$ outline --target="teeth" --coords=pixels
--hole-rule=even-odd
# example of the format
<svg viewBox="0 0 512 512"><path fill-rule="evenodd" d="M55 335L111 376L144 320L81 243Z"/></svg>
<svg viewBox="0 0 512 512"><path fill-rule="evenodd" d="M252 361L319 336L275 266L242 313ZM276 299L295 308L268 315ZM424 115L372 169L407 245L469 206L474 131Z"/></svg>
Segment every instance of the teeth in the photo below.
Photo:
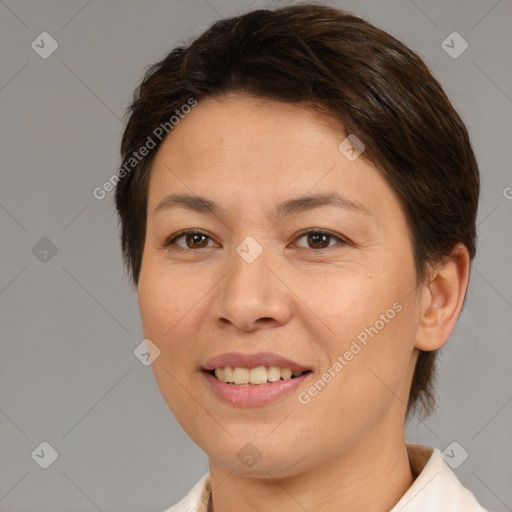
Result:
<svg viewBox="0 0 512 512"><path fill-rule="evenodd" d="M289 369L281 369L281 378L284 380L290 379L292 375L292 371Z"/></svg>
<svg viewBox="0 0 512 512"><path fill-rule="evenodd" d="M240 368L236 367L238 368L234 368L233 375L235 385L236 384L248 384L249 382L250 370L246 368Z"/></svg>
<svg viewBox="0 0 512 512"><path fill-rule="evenodd" d="M250 370L249 375L249 382L252 384L262 384L267 382L267 371L265 367L263 366L259 366L261 367L254 368Z"/></svg>
<svg viewBox="0 0 512 512"><path fill-rule="evenodd" d="M218 369L215 370L219 370L224 373L223 374L223 378L219 380L222 380L228 383L233 383L234 381L234 373L233 368L227 367L222 370Z"/></svg>
<svg viewBox="0 0 512 512"><path fill-rule="evenodd" d="M264 384L268 382L275 382L281 379L286 380L302 375L303 372L293 372L289 369L272 366L270 367L261 366L252 369L237 367L216 368L214 373L218 380L227 383L233 383L238 385L243 384Z"/></svg>
<svg viewBox="0 0 512 512"><path fill-rule="evenodd" d="M281 372L280 368L273 366L268 368L267 373L267 378L269 382L272 382L280 380L281 376Z"/></svg>

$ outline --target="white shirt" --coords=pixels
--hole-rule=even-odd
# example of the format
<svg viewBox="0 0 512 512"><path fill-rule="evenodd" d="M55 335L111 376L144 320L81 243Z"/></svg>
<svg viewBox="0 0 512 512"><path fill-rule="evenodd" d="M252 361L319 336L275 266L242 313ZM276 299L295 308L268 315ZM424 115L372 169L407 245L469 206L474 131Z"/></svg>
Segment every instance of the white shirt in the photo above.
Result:
<svg viewBox="0 0 512 512"><path fill-rule="evenodd" d="M486 512L479 504L470 491L462 485L453 472L443 459L441 452L437 449L415 444L406 445L413 474L417 475L412 485L390 512ZM211 493L210 473L206 473L193 487L185 497L176 504L163 512L207 512Z"/></svg>

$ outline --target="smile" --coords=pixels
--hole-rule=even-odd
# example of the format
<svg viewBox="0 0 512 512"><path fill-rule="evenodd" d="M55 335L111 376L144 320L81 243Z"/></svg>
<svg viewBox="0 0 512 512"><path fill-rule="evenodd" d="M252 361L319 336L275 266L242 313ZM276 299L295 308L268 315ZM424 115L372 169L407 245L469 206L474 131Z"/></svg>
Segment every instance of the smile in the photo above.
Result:
<svg viewBox="0 0 512 512"><path fill-rule="evenodd" d="M308 371L294 372L288 368L282 368L275 366L266 367L260 366L255 368L231 367L217 368L208 372L219 380L225 383L237 385L248 385L246 384L259 385L275 382L282 380L290 380L301 376Z"/></svg>
<svg viewBox="0 0 512 512"><path fill-rule="evenodd" d="M218 378L214 373L222 373L222 377L226 378L225 373L226 368L209 371L205 370L201 372L205 379L207 388L217 400L229 405L241 408L251 408L262 407L273 402L279 402L289 397L295 396L298 391L299 386L305 385L304 382L314 373L309 370L293 375L290 369L275 367L263 367L250 369L238 367L232 368L228 367L228 375L231 369L233 376L233 382L226 382ZM253 379L260 383L253 384L250 380L251 370L257 370ZM269 378L277 377L277 370L279 370L279 380L269 381ZM234 383L235 377L238 382L245 381L240 383ZM283 371L286 378L280 376Z"/></svg>

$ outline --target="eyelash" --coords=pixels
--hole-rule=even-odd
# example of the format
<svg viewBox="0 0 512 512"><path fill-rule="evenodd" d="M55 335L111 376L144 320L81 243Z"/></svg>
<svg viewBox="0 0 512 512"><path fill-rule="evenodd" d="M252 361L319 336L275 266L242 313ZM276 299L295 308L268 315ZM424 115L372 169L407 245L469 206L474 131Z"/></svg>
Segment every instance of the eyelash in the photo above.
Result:
<svg viewBox="0 0 512 512"><path fill-rule="evenodd" d="M181 237L191 234L202 235L212 239L212 237L210 233L206 231L194 229L186 229L188 230L183 230L173 235L162 244L162 248L170 248ZM324 235L337 240L342 245L349 243L347 240L326 230L312 228L300 232L297 236L296 240L297 240L311 233L316 234ZM331 249L334 245L319 249L300 247L299 248L312 250L317 252L323 250ZM196 251L202 249L207 249L210 247L206 247L198 249L185 248L178 246L174 246L179 250L185 250Z"/></svg>

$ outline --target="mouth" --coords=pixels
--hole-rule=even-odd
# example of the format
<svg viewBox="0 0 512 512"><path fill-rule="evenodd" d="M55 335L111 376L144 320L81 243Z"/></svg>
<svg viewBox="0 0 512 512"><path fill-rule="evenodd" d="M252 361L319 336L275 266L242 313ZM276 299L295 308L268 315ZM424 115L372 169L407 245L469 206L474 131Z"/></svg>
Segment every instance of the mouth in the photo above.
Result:
<svg viewBox="0 0 512 512"><path fill-rule="evenodd" d="M231 352L218 355L207 361L202 365L202 371L207 387L217 399L232 406L241 407L262 407L274 402L279 402L293 396L293 392L304 385L313 373L312 369L277 353L265 352L246 354L239 352Z"/></svg>
<svg viewBox="0 0 512 512"><path fill-rule="evenodd" d="M282 381L293 380L311 372L311 370L297 371L293 371L289 368L285 368L276 366L259 366L254 368L234 367L226 366L204 371L215 377L218 381L235 386L252 385L260 385Z"/></svg>
<svg viewBox="0 0 512 512"><path fill-rule="evenodd" d="M275 402L280 403L284 400L290 400L301 386L305 386L313 372L309 370L291 372L290 368L260 366L252 368L240 367L218 367L212 370L205 369L202 371L207 387L217 399L231 406L242 408L256 408L263 407Z"/></svg>

